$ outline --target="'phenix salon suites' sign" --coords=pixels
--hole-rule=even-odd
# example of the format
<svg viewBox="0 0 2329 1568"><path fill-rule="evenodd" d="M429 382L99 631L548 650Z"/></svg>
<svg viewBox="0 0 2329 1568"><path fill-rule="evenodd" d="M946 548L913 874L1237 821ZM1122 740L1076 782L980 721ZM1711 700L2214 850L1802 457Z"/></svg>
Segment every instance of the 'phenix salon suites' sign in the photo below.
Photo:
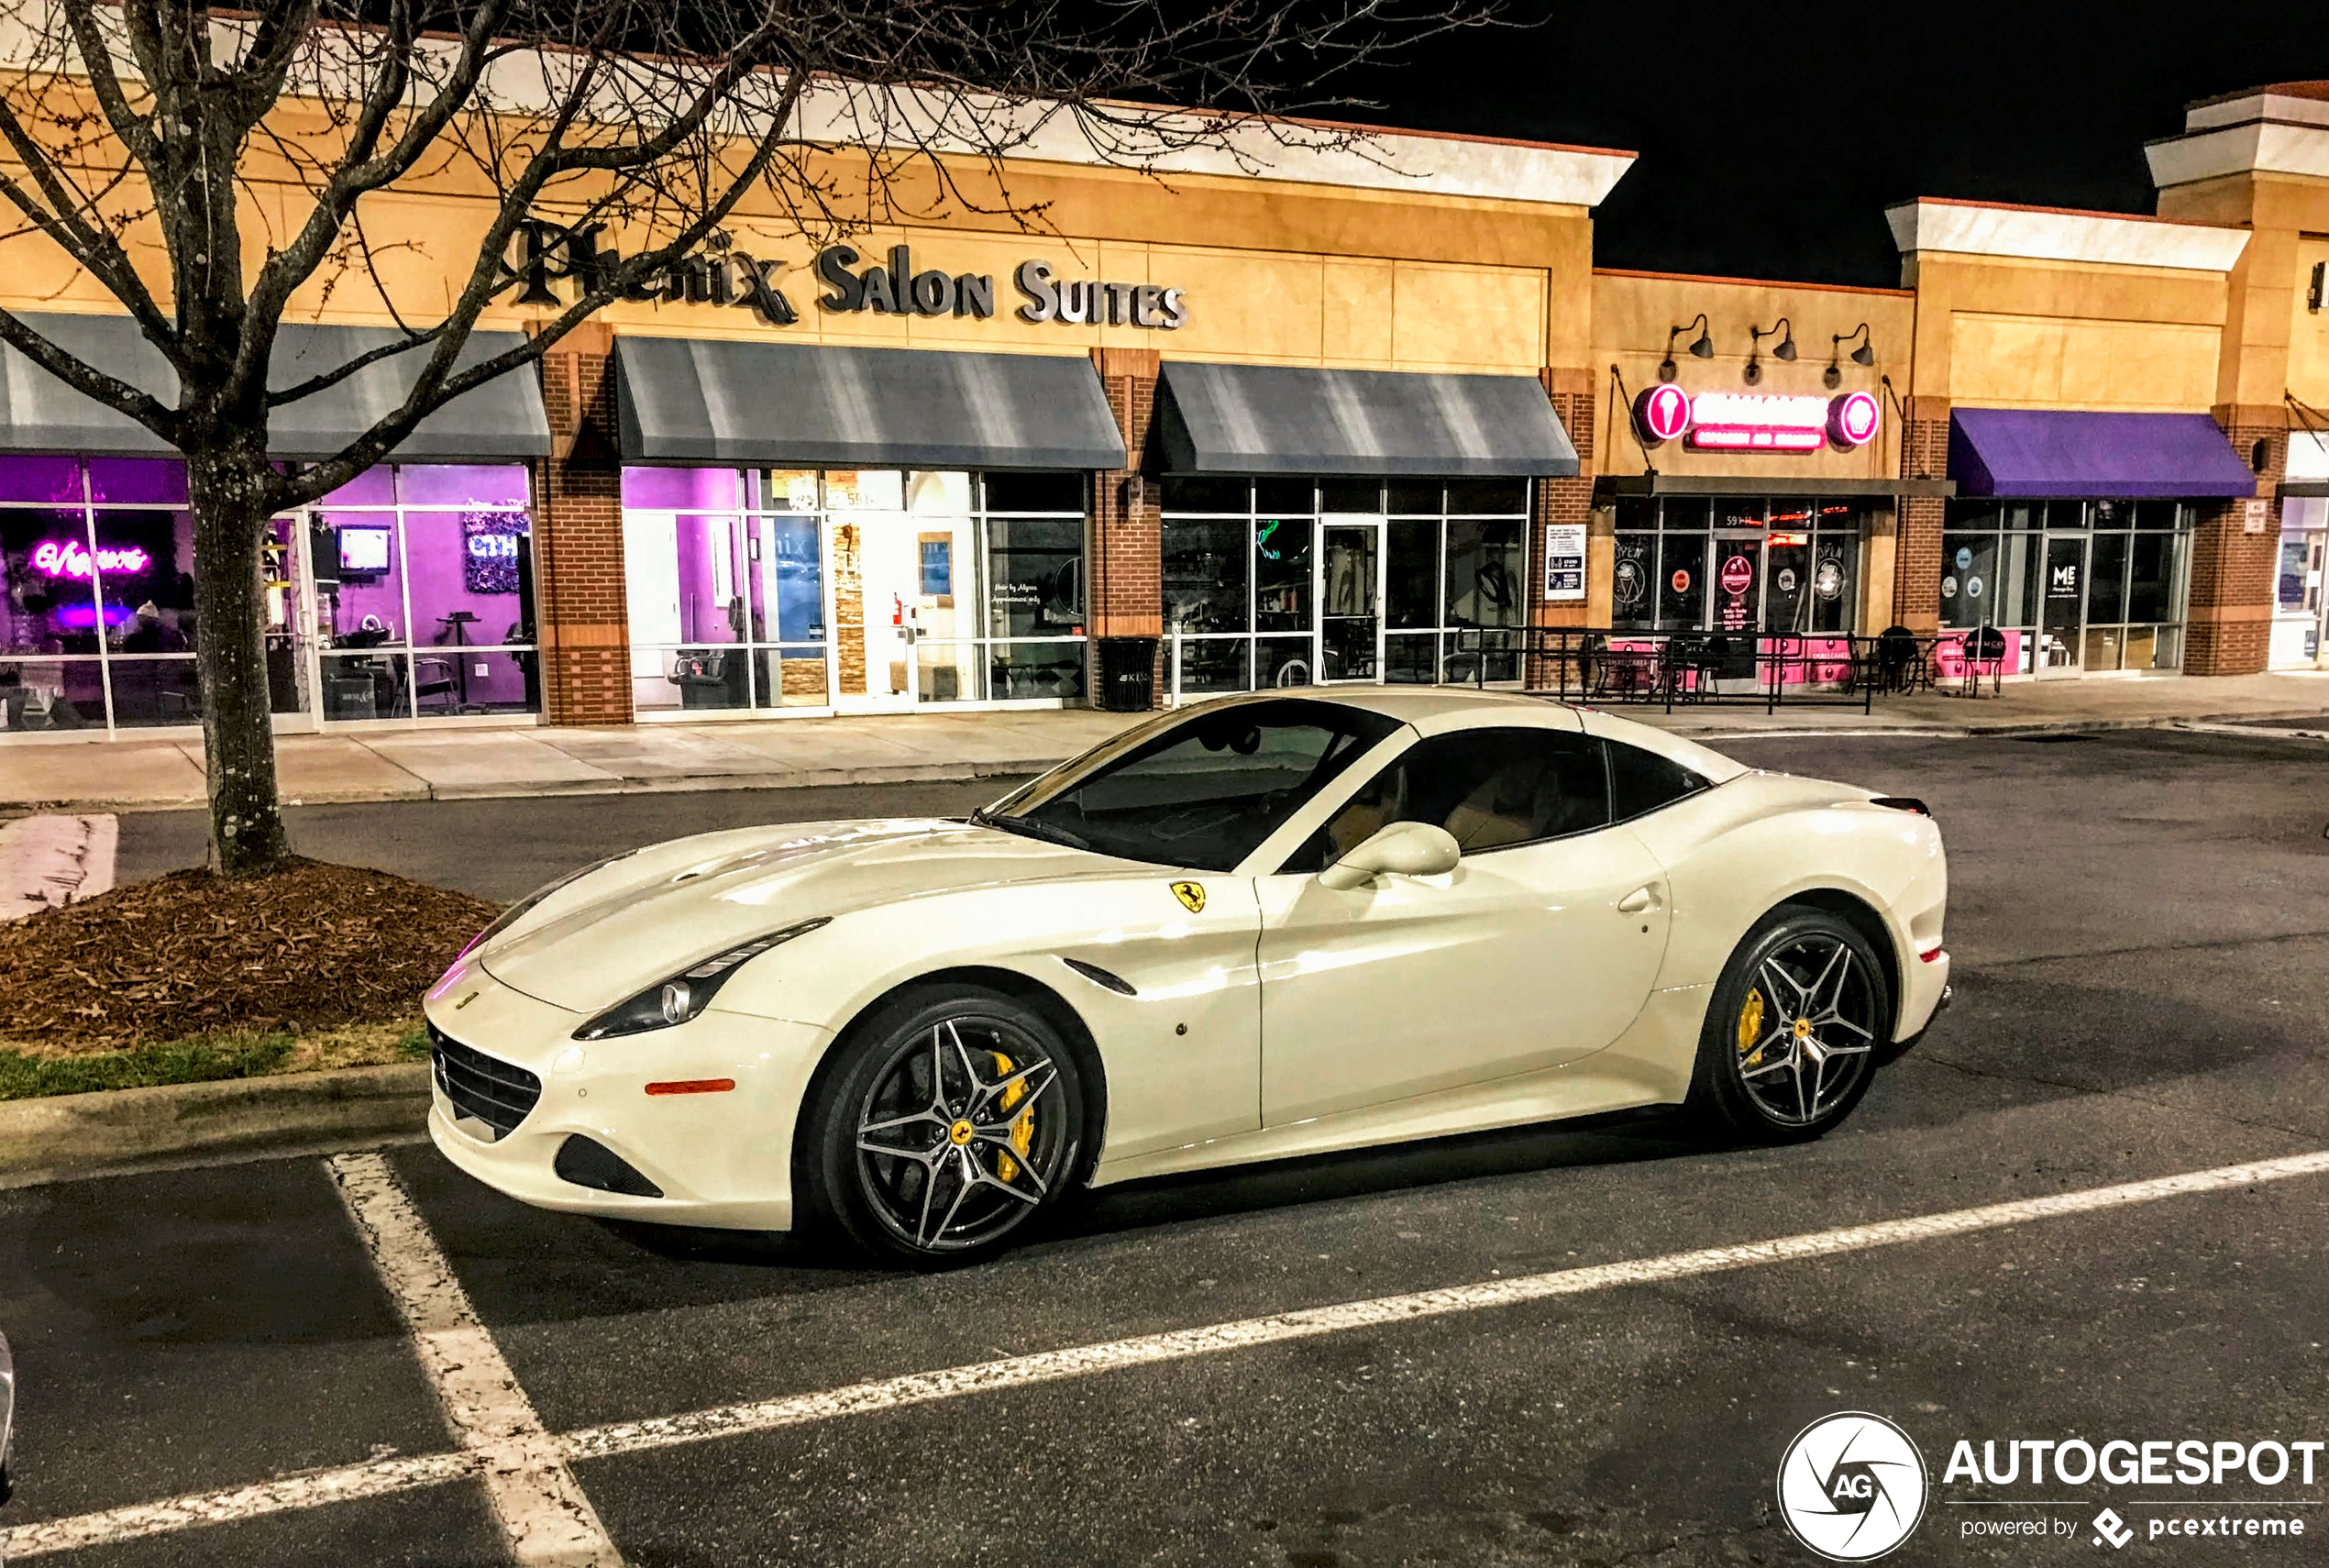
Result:
<svg viewBox="0 0 2329 1568"><path fill-rule="evenodd" d="M998 304L992 275L915 268L908 245L892 246L884 260L859 269L860 254L846 244L821 249L813 265L822 289L817 303L826 312L992 318ZM1018 318L1030 323L1124 326L1158 330L1176 330L1188 319L1184 289L1151 283L1061 278L1043 259L1028 259L1013 273ZM637 302L748 308L767 326L790 326L799 320L798 312L776 283L785 263L760 259L731 246L719 252L690 255L635 282L622 297ZM624 258L602 239L606 226L595 223L568 227L533 220L522 225L503 265L504 285L517 287L514 304L560 304L554 282L573 279L587 288L619 267Z"/></svg>

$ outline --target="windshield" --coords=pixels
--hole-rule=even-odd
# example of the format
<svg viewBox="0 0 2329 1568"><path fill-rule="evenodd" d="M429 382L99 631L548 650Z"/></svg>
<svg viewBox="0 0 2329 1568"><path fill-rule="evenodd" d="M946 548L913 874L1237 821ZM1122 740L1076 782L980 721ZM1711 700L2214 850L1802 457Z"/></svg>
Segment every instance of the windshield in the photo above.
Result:
<svg viewBox="0 0 2329 1568"><path fill-rule="evenodd" d="M1143 726L1006 797L973 818L983 823L1137 861L1219 872L1231 871L1352 761L1399 728L1398 722L1367 711L1312 699L1286 698L1229 704L1181 719Z"/></svg>

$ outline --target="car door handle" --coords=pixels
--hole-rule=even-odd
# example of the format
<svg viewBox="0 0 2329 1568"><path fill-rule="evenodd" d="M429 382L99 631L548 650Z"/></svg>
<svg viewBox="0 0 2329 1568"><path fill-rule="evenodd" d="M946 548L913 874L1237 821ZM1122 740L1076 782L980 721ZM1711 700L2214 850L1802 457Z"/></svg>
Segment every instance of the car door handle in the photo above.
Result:
<svg viewBox="0 0 2329 1568"><path fill-rule="evenodd" d="M1630 915L1644 912L1659 906L1661 900L1654 886L1645 886L1621 899L1616 905L1617 911Z"/></svg>

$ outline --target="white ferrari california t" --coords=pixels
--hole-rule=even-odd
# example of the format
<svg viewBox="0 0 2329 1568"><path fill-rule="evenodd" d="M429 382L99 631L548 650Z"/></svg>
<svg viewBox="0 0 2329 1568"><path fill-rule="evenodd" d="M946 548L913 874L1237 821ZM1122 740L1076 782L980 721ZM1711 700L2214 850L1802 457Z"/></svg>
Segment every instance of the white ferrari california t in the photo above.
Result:
<svg viewBox="0 0 2329 1568"><path fill-rule="evenodd" d="M477 938L428 994L435 1144L461 1169L528 1204L628 1220L770 1231L829 1220L872 1253L921 1263L987 1253L1072 1190L1135 1178L1652 1105L1689 1105L1729 1136L1782 1143L1818 1136L1851 1112L1882 1060L1923 1031L1947 996L1944 848L1920 802L1744 767L1698 745L1591 710L1463 690L1331 688L1230 698L1144 721L964 819L844 821L710 833L609 857L524 899Z"/></svg>

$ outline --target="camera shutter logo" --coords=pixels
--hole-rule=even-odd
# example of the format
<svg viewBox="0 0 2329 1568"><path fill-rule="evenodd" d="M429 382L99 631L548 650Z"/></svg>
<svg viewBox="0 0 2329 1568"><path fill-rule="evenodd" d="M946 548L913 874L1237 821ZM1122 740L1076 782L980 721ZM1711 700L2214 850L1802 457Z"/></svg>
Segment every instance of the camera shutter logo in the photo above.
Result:
<svg viewBox="0 0 2329 1568"><path fill-rule="evenodd" d="M1821 1419L1800 1432L1783 1455L1777 1482L1781 1513L1791 1533L1812 1552L1831 1562L1861 1562L1883 1556L1907 1539L1922 1518L1928 1497L1928 1475L1919 1450L1903 1430L1882 1418L1861 1412L1844 1412Z"/></svg>

